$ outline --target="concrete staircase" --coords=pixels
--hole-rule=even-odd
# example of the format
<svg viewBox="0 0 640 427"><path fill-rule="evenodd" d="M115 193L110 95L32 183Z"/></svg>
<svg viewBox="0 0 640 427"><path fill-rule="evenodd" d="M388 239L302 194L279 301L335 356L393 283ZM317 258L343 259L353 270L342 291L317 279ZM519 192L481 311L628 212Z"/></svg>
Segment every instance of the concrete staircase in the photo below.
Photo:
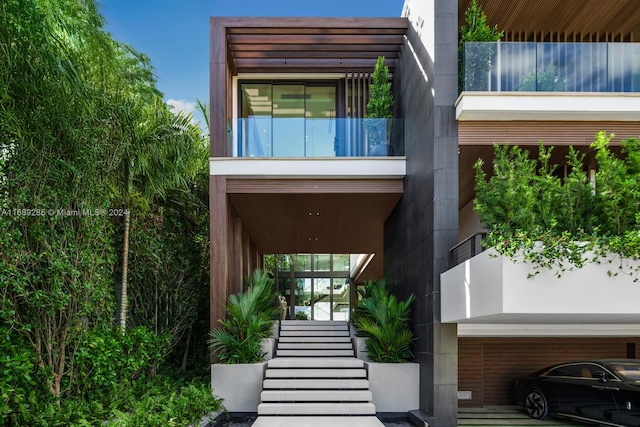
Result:
<svg viewBox="0 0 640 427"><path fill-rule="evenodd" d="M350 336L349 325L345 322L313 321L282 321L276 356L268 362L256 421L253 427L290 426L380 427L384 425L375 417L376 410L373 404L365 367L363 361L355 358Z"/></svg>

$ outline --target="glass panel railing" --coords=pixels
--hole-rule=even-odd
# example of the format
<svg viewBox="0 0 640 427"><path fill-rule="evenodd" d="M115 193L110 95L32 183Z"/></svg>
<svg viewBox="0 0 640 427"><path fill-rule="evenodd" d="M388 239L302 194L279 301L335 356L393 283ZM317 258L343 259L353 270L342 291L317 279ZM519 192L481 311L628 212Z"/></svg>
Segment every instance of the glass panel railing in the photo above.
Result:
<svg viewBox="0 0 640 427"><path fill-rule="evenodd" d="M468 91L530 91L565 92L640 92L640 43L540 43L518 42L467 42L464 48L464 89Z"/></svg>
<svg viewBox="0 0 640 427"><path fill-rule="evenodd" d="M229 131L232 144L232 155L239 157L352 157L375 156L404 156L403 119L333 119L271 118L266 115L232 120Z"/></svg>

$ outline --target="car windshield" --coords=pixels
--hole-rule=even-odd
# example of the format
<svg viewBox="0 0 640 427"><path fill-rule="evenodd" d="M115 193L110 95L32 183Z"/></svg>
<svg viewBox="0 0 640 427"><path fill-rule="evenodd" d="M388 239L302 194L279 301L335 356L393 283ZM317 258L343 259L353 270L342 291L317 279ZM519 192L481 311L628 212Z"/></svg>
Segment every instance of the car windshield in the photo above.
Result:
<svg viewBox="0 0 640 427"><path fill-rule="evenodd" d="M617 363L612 366L616 374L627 378L631 380L636 382L640 382L640 363L628 363Z"/></svg>

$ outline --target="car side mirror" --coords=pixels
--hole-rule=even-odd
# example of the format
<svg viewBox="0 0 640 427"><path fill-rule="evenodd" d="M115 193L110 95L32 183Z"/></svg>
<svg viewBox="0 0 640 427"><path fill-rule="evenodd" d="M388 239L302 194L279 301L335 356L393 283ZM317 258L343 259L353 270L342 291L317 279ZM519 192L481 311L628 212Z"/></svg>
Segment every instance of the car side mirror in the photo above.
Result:
<svg viewBox="0 0 640 427"><path fill-rule="evenodd" d="M600 382L604 383L608 382L608 378L606 372L602 371L598 371L594 373L594 375Z"/></svg>

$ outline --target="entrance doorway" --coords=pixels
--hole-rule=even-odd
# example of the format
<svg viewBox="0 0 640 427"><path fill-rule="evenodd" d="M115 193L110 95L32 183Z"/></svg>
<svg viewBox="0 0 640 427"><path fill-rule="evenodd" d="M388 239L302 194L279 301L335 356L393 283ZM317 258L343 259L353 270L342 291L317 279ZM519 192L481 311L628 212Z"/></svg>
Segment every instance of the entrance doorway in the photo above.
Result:
<svg viewBox="0 0 640 427"><path fill-rule="evenodd" d="M350 318L350 314L353 288L350 277L350 254L296 254L294 255L278 255L278 266L276 278L278 291L287 299L288 312L286 316L290 319L327 320L342 320L347 322Z"/></svg>

